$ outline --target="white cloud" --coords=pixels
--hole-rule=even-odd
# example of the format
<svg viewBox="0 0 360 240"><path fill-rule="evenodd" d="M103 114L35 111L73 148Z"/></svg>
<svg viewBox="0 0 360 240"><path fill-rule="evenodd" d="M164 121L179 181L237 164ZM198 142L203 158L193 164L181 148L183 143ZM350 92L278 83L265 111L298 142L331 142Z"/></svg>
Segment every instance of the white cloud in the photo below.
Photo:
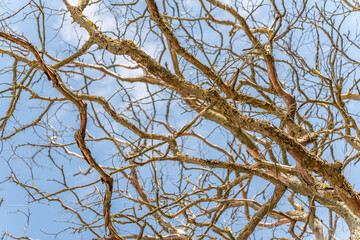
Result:
<svg viewBox="0 0 360 240"><path fill-rule="evenodd" d="M82 43L83 43L88 39L89 35L85 29L77 25L79 24L74 23L72 25L69 21L62 26L60 31L61 37L64 41L68 43L73 45L77 45L77 44L80 39Z"/></svg>
<svg viewBox="0 0 360 240"><path fill-rule="evenodd" d="M100 10L98 5L92 4L94 5L89 5L84 11L84 15L86 16L93 22L103 31L112 31L116 32L116 25L114 17L111 13L106 10L104 11Z"/></svg>

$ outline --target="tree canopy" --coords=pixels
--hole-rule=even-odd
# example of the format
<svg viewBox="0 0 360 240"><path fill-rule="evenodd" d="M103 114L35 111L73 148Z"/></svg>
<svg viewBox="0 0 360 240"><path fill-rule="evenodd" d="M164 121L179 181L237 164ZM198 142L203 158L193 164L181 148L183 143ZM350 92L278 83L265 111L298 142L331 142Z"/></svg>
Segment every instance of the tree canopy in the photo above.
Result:
<svg viewBox="0 0 360 240"><path fill-rule="evenodd" d="M0 155L0 210L4 217L2 239L67 238L72 234L78 239L270 239L360 239L360 197L358 163L360 155L359 102L360 55L358 18L360 5L356 0L287 1L283 0L221 0L71 0L53 1L36 0L7 2L3 0L1 5L0 25ZM16 201L26 207L14 207Z"/></svg>

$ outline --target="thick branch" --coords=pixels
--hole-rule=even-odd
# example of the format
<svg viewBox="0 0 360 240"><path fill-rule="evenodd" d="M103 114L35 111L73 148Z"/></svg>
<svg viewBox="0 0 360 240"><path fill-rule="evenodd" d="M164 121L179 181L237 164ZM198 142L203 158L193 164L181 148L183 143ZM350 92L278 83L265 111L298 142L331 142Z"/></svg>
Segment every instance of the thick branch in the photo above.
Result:
<svg viewBox="0 0 360 240"><path fill-rule="evenodd" d="M274 209L286 190L287 189L282 186L277 186L275 189L274 193L270 200L263 205L261 207L254 215L242 231L237 238L237 240L244 240L248 238L252 233L255 229L258 224L263 218L266 215L273 209Z"/></svg>

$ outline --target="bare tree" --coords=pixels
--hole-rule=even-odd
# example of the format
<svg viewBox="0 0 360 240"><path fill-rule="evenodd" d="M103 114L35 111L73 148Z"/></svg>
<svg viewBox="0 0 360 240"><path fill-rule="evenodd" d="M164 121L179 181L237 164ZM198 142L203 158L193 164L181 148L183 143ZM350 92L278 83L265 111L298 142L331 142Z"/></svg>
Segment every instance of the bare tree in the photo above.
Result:
<svg viewBox="0 0 360 240"><path fill-rule="evenodd" d="M62 229L51 235L74 234L89 239L283 239L360 239L360 196L356 185L360 150L359 107L359 38L357 20L360 5L356 0L290 1L146 0L79 0L75 3L68 0L56 1L31 0L12 3L3 1L0 34L1 71L0 76L0 116L2 172L7 172L0 183L27 194L28 213L24 236L5 231L3 239L30 239L40 237L29 233L35 207L45 203L49 208L62 209ZM6 210L8 202L6 191L0 209Z"/></svg>

